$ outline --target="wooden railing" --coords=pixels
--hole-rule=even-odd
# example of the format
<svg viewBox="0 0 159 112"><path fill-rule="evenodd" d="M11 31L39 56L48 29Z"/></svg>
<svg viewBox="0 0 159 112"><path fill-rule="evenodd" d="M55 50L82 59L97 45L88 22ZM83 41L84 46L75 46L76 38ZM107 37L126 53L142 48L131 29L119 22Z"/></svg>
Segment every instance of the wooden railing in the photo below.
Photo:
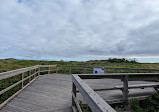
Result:
<svg viewBox="0 0 159 112"><path fill-rule="evenodd" d="M14 93L12 94L14 95L9 96L4 102L0 104L0 110L3 107L11 100L27 87L35 80L39 77L40 73L47 72L48 72L49 75L51 71L51 67L55 68L56 71L56 65L36 65L38 66L34 66L20 69L6 72L2 73L0 73L0 80L7 80L9 78L16 77L16 80L19 76L19 80L16 82L12 84L12 82L9 83L11 83L10 86L7 87L1 90L0 91L0 97L8 91L9 91L14 88L18 86L19 90ZM47 68L43 70L40 70L44 68Z"/></svg>
<svg viewBox="0 0 159 112"><path fill-rule="evenodd" d="M79 75L72 75L72 82L73 80L72 89L72 106L73 112L82 112L82 110L80 106L78 100L77 102L76 93L76 89L77 87L82 96L85 100L92 111L93 112L117 112L106 102L92 89L81 79Z"/></svg>
<svg viewBox="0 0 159 112"><path fill-rule="evenodd" d="M82 80L85 79L95 79L108 78L121 79L123 82L123 100L126 101L128 100L128 81L131 80L154 80L159 79L159 73L115 73L109 73L102 75L88 74L84 74L87 73L86 69L88 68L92 68L95 66L74 66L56 65L36 65L38 66L34 66L20 69L2 73L0 73L0 81L7 80L14 77L19 77L19 80L13 83L11 81L10 85L4 88L1 88L0 93L0 97L7 92L18 86L20 88L19 89L0 104L0 109L4 106L12 99L16 96L27 87L35 80L39 77L40 74L45 74L60 73L60 67L65 68L65 66L69 70L63 69L69 72L69 74L72 74L72 72L76 72L73 68L79 68L84 70L80 70L81 74L72 75L73 86L72 87L72 106L73 110L77 110L76 109L80 112L82 111L76 97L76 92L77 94L76 88L78 88L78 90L82 95L93 112L115 112L115 110L106 102L92 89ZM105 70L110 69L114 69L118 72L118 70L133 70L137 72L142 71L159 71L158 69L144 69L124 68L119 68L103 67ZM90 71L93 72L93 71L94 70Z"/></svg>
<svg viewBox="0 0 159 112"><path fill-rule="evenodd" d="M92 89L85 83L83 79L102 79L106 78L115 79L121 79L122 82L123 80L123 85L122 89L123 95L123 102L128 102L128 90L130 87L128 85L128 81L150 81L159 80L159 73L108 73L106 74L97 75L95 74L73 74L72 77L72 108L74 111L75 112L77 111L82 112L81 108L78 101L77 100L76 96L77 90L78 88L78 90L81 94L84 99L92 111L93 112L115 112L115 110L106 102ZM137 87L134 88L138 88L142 87L143 88L145 86L141 86L141 85ZM154 87L159 87L159 84ZM148 86L151 87L151 86L152 85ZM153 84L152 87L154 86Z"/></svg>
<svg viewBox="0 0 159 112"><path fill-rule="evenodd" d="M95 67L95 68L99 67L103 69L104 69L105 74L106 73L110 73L106 70L114 70L113 74L114 73L118 73L120 71L118 70L123 70L125 73L125 71L129 71L130 73L130 71L135 73L142 72L159 72L159 69L153 69L139 68L124 68L110 67L97 66L81 66L67 65L57 65L56 70L58 71L55 73L64 73L66 72L70 74L73 74L77 72L80 72L80 74L84 74L87 73L87 69L91 69L89 73L90 75L90 72L93 72L93 68ZM75 67L77 70L74 70ZM78 70L79 69L81 70ZM62 71L64 72L61 72Z"/></svg>

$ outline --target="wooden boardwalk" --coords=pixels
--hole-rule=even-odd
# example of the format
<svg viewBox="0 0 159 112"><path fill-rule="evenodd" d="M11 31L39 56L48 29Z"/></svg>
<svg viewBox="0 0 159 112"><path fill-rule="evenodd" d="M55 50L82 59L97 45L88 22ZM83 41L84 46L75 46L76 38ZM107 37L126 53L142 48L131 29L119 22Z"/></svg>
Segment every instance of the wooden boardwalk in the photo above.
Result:
<svg viewBox="0 0 159 112"><path fill-rule="evenodd" d="M23 91L2 109L0 112L71 112L71 87L72 89L71 75L66 75L57 74L53 75L42 75Z"/></svg>
<svg viewBox="0 0 159 112"><path fill-rule="evenodd" d="M72 97L71 93L72 87L71 75L53 74L51 75L42 75L23 91L16 97L5 106L0 112L70 112L72 111L71 106ZM115 79L87 79L85 80L88 85L94 89L110 88L116 86L122 85L122 81ZM121 90L110 90L108 91L98 91L97 93L103 98L108 101L114 99L122 99L122 94ZM143 94L148 95L153 94L151 93L155 92L153 88L146 88L144 89L131 89L129 92L130 96L135 97L133 96L140 95L140 93L143 97ZM139 81L132 81L128 84L146 84L151 82ZM78 99L83 101L81 96L78 94Z"/></svg>

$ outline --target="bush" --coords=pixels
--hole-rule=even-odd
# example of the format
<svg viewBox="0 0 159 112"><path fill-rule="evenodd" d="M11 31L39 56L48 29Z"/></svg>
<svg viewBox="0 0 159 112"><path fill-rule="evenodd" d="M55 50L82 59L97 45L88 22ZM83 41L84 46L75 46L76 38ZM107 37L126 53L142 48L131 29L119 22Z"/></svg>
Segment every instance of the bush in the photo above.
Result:
<svg viewBox="0 0 159 112"><path fill-rule="evenodd" d="M130 101L131 109L135 112L159 112L159 93L157 93L153 95L144 100L138 101L140 100L134 99Z"/></svg>
<svg viewBox="0 0 159 112"><path fill-rule="evenodd" d="M128 60L124 58L120 59L121 58L110 58L109 57L108 62L113 63L138 63L135 59L133 60Z"/></svg>

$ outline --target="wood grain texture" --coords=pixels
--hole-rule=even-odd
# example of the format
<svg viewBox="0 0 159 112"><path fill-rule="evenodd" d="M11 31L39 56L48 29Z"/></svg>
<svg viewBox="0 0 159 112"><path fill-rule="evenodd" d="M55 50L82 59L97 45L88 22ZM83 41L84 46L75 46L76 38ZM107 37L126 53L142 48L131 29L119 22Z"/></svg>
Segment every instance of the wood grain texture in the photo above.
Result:
<svg viewBox="0 0 159 112"><path fill-rule="evenodd" d="M95 92L77 75L73 75L72 78L73 83L75 84L79 91L82 95L85 100L92 111L93 112L117 112L106 102Z"/></svg>
<svg viewBox="0 0 159 112"><path fill-rule="evenodd" d="M0 111L5 112L46 112L71 112L71 92L72 86L71 77L72 76L56 74L58 75L42 75L34 82L27 88L23 91L16 97L7 105L1 110Z"/></svg>
<svg viewBox="0 0 159 112"><path fill-rule="evenodd" d="M64 74L66 75L58 74L54 74L50 75L40 75L38 79L37 79L24 90L16 97L7 104L0 112L71 112L72 96L71 94L72 90L72 82L71 75ZM84 79L85 82L93 89L113 88L117 86L124 84L118 79ZM111 102L117 100L121 100L123 99L121 90L110 90L106 91L97 91L97 94L103 98L105 100ZM139 96L140 98L143 96L147 96L152 94L155 92L153 88L147 88L143 89L133 89L129 90L129 97L135 97ZM141 81L129 81L130 86L131 85L140 84L150 84L153 82ZM77 100L79 100L84 101L80 93L77 93ZM157 83L158 82L154 83L157 84Z"/></svg>
<svg viewBox="0 0 159 112"><path fill-rule="evenodd" d="M38 68L38 66L33 66L31 67L23 68L19 69L6 72L0 73L0 80L8 78L15 76L19 74L21 74L30 70Z"/></svg>

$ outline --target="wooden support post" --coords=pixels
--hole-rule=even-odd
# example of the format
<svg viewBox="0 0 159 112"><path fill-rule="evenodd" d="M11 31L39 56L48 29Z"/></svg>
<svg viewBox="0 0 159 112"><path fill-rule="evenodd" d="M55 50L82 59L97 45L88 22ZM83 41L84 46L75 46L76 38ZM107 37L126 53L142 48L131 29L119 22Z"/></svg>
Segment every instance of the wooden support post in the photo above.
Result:
<svg viewBox="0 0 159 112"><path fill-rule="evenodd" d="M30 72L28 70L27 74L27 78L28 77L30 76ZM28 78L28 82L27 83L31 82L30 81L29 78Z"/></svg>
<svg viewBox="0 0 159 112"><path fill-rule="evenodd" d="M38 71L37 67L35 70L36 76L35 74L36 78L38 75L37 71Z"/></svg>
<svg viewBox="0 0 159 112"><path fill-rule="evenodd" d="M36 68L36 77L38 77L38 68Z"/></svg>
<svg viewBox="0 0 159 112"><path fill-rule="evenodd" d="M76 87L74 83L72 83L72 94L73 92L76 98ZM76 104L75 104L73 96L72 97L72 107L76 107Z"/></svg>
<svg viewBox="0 0 159 112"><path fill-rule="evenodd" d="M22 81L21 84L21 88L23 88L24 84L24 80L23 82L24 77L24 73L23 72L20 76L22 77L20 77Z"/></svg>
<svg viewBox="0 0 159 112"><path fill-rule="evenodd" d="M50 67L48 67L48 71L49 69L48 74L50 74Z"/></svg>
<svg viewBox="0 0 159 112"><path fill-rule="evenodd" d="M125 75L123 78L123 98L126 103L128 103L128 91L129 93L128 88L128 75Z"/></svg>
<svg viewBox="0 0 159 112"><path fill-rule="evenodd" d="M21 82L22 78L22 74L19 74L19 79ZM20 83L19 86L20 90L22 86L22 83Z"/></svg>
<svg viewBox="0 0 159 112"><path fill-rule="evenodd" d="M38 78L40 75L40 67L38 67Z"/></svg>
<svg viewBox="0 0 159 112"><path fill-rule="evenodd" d="M57 75L59 71L58 70L58 66L56 66L56 73Z"/></svg>
<svg viewBox="0 0 159 112"><path fill-rule="evenodd" d="M69 74L73 73L71 71L72 69L70 65L69 70Z"/></svg>
<svg viewBox="0 0 159 112"><path fill-rule="evenodd" d="M34 71L35 74L34 77L35 75L34 79L37 75L36 71L37 71L35 67L35 73Z"/></svg>
<svg viewBox="0 0 159 112"><path fill-rule="evenodd" d="M29 72L29 75L31 75L31 69ZM31 80L31 76L29 79L29 83Z"/></svg>
<svg viewBox="0 0 159 112"><path fill-rule="evenodd" d="M159 87L154 87L154 89L157 91L155 92L159 92Z"/></svg>
<svg viewBox="0 0 159 112"><path fill-rule="evenodd" d="M34 74L34 79L36 76L35 72L36 74L36 69L33 70Z"/></svg>

